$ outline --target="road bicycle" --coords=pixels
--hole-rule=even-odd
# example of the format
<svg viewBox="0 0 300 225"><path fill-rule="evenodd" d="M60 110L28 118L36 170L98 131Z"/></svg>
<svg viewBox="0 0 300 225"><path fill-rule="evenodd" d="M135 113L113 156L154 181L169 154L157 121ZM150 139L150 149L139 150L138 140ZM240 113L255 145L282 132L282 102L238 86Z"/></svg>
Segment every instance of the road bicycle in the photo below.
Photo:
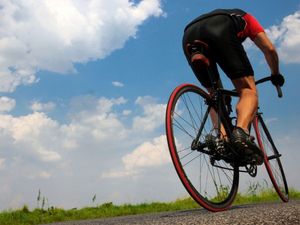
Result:
<svg viewBox="0 0 300 225"><path fill-rule="evenodd" d="M166 133L168 145L173 164L182 183L192 198L203 207L210 211L216 212L225 210L229 208L233 202L238 191L239 179L239 172L247 173L254 178L257 174L257 164L247 159L242 159L240 155L236 153L235 149L230 140L235 124L236 118L232 115L232 108L231 103L232 97L238 97L238 93L234 90L227 90L223 88L220 81L217 82L212 73L211 78L213 86L211 94L192 84L183 84L174 89L169 99L166 111ZM289 201L288 186L280 158L281 156L263 119L261 110L258 108L257 112L250 126L254 130L256 138L255 141L263 153L264 157L263 161L274 188L283 202ZM271 76L255 81L258 84L271 80ZM213 110L217 116L217 123L212 119L211 114ZM282 97L281 87L277 86L278 97ZM225 130L228 140L225 139L221 129Z"/></svg>

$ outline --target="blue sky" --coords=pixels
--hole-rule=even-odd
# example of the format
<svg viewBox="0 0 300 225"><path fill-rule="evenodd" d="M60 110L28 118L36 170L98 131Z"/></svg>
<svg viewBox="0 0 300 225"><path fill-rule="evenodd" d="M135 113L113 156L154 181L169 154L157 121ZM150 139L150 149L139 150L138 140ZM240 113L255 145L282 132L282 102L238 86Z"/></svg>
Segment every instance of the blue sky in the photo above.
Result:
<svg viewBox="0 0 300 225"><path fill-rule="evenodd" d="M183 56L181 45L182 32L185 24L198 15L216 8L241 8L257 17L278 49L281 71L286 77L283 99L277 99L275 89L269 84L259 87L261 107L279 147L284 155L283 159L289 184L300 189L299 175L294 172L299 170L299 124L300 105L298 98L298 89L300 62L300 1L239 1L235 0L215 1L142 0L138 1L114 0L19 1L0 0L0 7L0 72L0 209L15 208L27 204L31 207L37 207L36 197L39 189L51 205L68 208L92 205L92 196L97 195L96 202L134 203L148 201L168 201L187 195L176 175L169 156L164 131L164 116L166 104L171 91L182 82L198 83ZM270 73L261 53L249 41L244 45L255 70L256 78L260 78ZM256 179L242 178L244 184L268 178L261 167L261 175ZM231 83L223 76L225 86L231 88Z"/></svg>

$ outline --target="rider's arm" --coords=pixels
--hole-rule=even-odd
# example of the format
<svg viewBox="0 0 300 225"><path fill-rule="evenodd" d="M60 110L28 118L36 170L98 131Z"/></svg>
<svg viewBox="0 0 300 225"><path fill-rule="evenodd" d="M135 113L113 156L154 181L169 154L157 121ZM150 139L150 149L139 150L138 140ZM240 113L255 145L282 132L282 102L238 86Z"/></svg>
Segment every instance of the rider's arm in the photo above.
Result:
<svg viewBox="0 0 300 225"><path fill-rule="evenodd" d="M279 60L277 52L275 47L264 32L259 32L253 40L256 45L262 51L269 66L272 74L280 74L279 67Z"/></svg>

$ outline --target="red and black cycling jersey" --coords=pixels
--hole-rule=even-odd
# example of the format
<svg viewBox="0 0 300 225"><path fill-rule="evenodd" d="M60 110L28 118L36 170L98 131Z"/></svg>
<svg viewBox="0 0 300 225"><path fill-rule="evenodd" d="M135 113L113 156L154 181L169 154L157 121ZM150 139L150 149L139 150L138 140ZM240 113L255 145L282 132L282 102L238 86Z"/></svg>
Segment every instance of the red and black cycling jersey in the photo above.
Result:
<svg viewBox="0 0 300 225"><path fill-rule="evenodd" d="M261 32L264 32L264 28L262 26L257 20L255 17L248 13L241 17L245 20L246 24L244 29L237 34L239 38L243 39L243 40L247 38L248 37L252 39L250 40L254 40L257 34Z"/></svg>
<svg viewBox="0 0 300 225"><path fill-rule="evenodd" d="M254 39L258 33L263 32L264 32L264 29L254 16L240 9L217 9L215 10L210 12L202 15L198 17L192 21L186 26L184 30L186 31L190 26L204 19L218 15L226 15L230 17L233 21L237 29L237 35L240 41L242 42L248 37L252 39L250 40L254 40Z"/></svg>

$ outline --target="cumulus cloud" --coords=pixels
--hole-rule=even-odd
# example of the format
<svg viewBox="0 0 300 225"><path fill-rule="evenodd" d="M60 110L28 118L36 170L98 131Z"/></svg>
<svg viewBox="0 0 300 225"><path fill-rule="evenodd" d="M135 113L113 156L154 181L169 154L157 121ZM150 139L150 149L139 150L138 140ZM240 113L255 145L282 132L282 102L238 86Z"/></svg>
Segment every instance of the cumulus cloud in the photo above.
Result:
<svg viewBox="0 0 300 225"><path fill-rule="evenodd" d="M50 111L54 109L56 105L55 103L51 102L43 103L36 101L35 101L31 103L30 108L31 110L35 112L42 111Z"/></svg>
<svg viewBox="0 0 300 225"><path fill-rule="evenodd" d="M156 109L160 109L160 104L150 97L139 97L136 102L138 103L133 112L127 109L127 101L124 97L110 98L90 96L82 96L73 99L70 104L67 121L63 123L52 118L44 112L35 111L23 116L16 116L4 114L0 114L0 147L1 151L0 160L0 170L5 175L2 180L5 185L7 198L0 201L4 208L8 205L15 193L9 190L22 180L30 180L30 187L36 188L42 182L46 182L50 178L53 185L64 186L64 191L77 185L92 181L100 185L102 178L121 177L129 177L135 174L140 177L152 169L166 164L169 158L165 136L158 136L161 134L158 128L154 134L153 128L147 132L141 127L138 131L134 125L137 118L147 121L153 121L152 114L145 111L150 106ZM23 195L27 203L34 205L31 195ZM59 202L54 190L52 196L48 196ZM74 198L73 193L68 193L71 203ZM19 200L15 207L25 203ZM4 196L4 190L0 189L0 193ZM164 120L161 114L157 119ZM156 125L164 123L156 121ZM148 115L152 119L147 119Z"/></svg>
<svg viewBox="0 0 300 225"><path fill-rule="evenodd" d="M156 128L160 126L164 123L164 119L163 119L165 114L166 106L165 104L157 104L155 99L149 96L145 96L143 97L138 97L135 103L141 107L142 107L144 111L142 116L137 116L134 120L133 126L135 130L138 130L148 132L152 131Z"/></svg>
<svg viewBox="0 0 300 225"><path fill-rule="evenodd" d="M56 133L58 126L57 122L49 118L43 113L34 113L26 116L16 117L9 115L0 115L0 131L1 129L0 138L2 139L2 143L0 145L5 145L10 147L7 149L18 149L20 152L25 153L24 152L32 156L35 156L42 161L47 162L56 161L61 159L61 155L55 150L58 137Z"/></svg>
<svg viewBox="0 0 300 225"><path fill-rule="evenodd" d="M113 147L113 143L109 142L113 140L117 136L119 140L123 140L128 134L127 130L118 117L118 113L113 111L113 107L124 104L126 103L126 99L122 97L114 99L109 99L102 97L98 99L88 96L87 98L91 102L93 107L87 109L83 109L72 115L71 116L71 124L63 125L61 128L67 141L67 145L76 147L80 146L84 146L88 141L90 145L94 143L96 146L109 144ZM85 99L81 97L75 105L76 105Z"/></svg>
<svg viewBox="0 0 300 225"><path fill-rule="evenodd" d="M162 136L152 139L154 140L150 142L148 141L143 143L139 146L131 153L123 157L122 161L123 161L126 170L131 171L133 171L139 168L143 168L162 165L170 162L170 156L168 152L168 149L165 135L160 135Z"/></svg>
<svg viewBox="0 0 300 225"><path fill-rule="evenodd" d="M160 0L142 0L137 3L127 0L67 0L63 1L57 0L45 0L41 1L27 0L5 0L1 2L0 19L0 92L12 92L19 84L31 84L38 81L35 74L40 70L46 70L59 73L66 73L75 72L74 63L84 63L91 60L101 59L107 56L112 52L123 47L126 41L132 37L136 37L138 27L147 19L152 16L157 17L161 16L163 13Z"/></svg>
<svg viewBox="0 0 300 225"><path fill-rule="evenodd" d="M102 173L102 178L114 178L130 176L138 175L143 169L148 168L160 166L166 164L170 162L170 156L168 152L166 137L164 134L160 136L155 138L151 141L147 141L141 144L137 147L130 153L124 156L122 160L124 168L120 170L114 170Z"/></svg>
<svg viewBox="0 0 300 225"><path fill-rule="evenodd" d="M125 110L121 113L125 116L127 116L131 114L133 112L130 110Z"/></svg>
<svg viewBox="0 0 300 225"><path fill-rule="evenodd" d="M277 46L281 61L285 62L286 63L300 63L300 57L299 53L300 49L300 11L298 11L293 14L285 17L279 25L275 25L266 30L267 33L270 38L276 45Z"/></svg>
<svg viewBox="0 0 300 225"><path fill-rule="evenodd" d="M135 130L134 124L127 129L122 119L124 115L129 116L132 112L123 108L127 101L124 97L110 99L103 97L98 98L90 96L83 96L74 99L71 104L72 109L69 114L70 123L60 123L53 119L43 112L38 112L47 108L52 108L52 104L46 103L47 104L36 103L32 105L33 113L23 116L15 116L4 114L0 114L0 140L0 148L13 149L18 152L21 152L44 162L56 162L63 159L65 152L71 150L81 150L88 146L94 149L104 145L106 149L112 149L119 144L114 140L117 136L118 142L123 141L122 147L126 146L126 138L139 134L140 130ZM159 110L162 106L154 103L146 103L149 97L140 97L138 100L144 108L152 107ZM143 112L143 116L137 116L132 119L132 123L136 123L136 120L149 121L153 121L153 115L147 112ZM161 124L161 122L156 121L155 124ZM117 106L121 108L116 110ZM127 141L131 143L135 141Z"/></svg>
<svg viewBox="0 0 300 225"><path fill-rule="evenodd" d="M32 174L27 177L30 179L34 179L32 180L37 179L47 179L51 178L52 174L51 176L51 173L44 171L40 171L40 172Z"/></svg>
<svg viewBox="0 0 300 225"><path fill-rule="evenodd" d="M112 82L112 85L116 87L124 87L124 84L120 82L116 81Z"/></svg>
<svg viewBox="0 0 300 225"><path fill-rule="evenodd" d="M0 97L0 113L3 112L9 112L14 109L15 105L16 105L16 101L15 100L4 96L5 97Z"/></svg>
<svg viewBox="0 0 300 225"><path fill-rule="evenodd" d="M2 158L0 158L0 170L5 168L5 163L6 159Z"/></svg>

